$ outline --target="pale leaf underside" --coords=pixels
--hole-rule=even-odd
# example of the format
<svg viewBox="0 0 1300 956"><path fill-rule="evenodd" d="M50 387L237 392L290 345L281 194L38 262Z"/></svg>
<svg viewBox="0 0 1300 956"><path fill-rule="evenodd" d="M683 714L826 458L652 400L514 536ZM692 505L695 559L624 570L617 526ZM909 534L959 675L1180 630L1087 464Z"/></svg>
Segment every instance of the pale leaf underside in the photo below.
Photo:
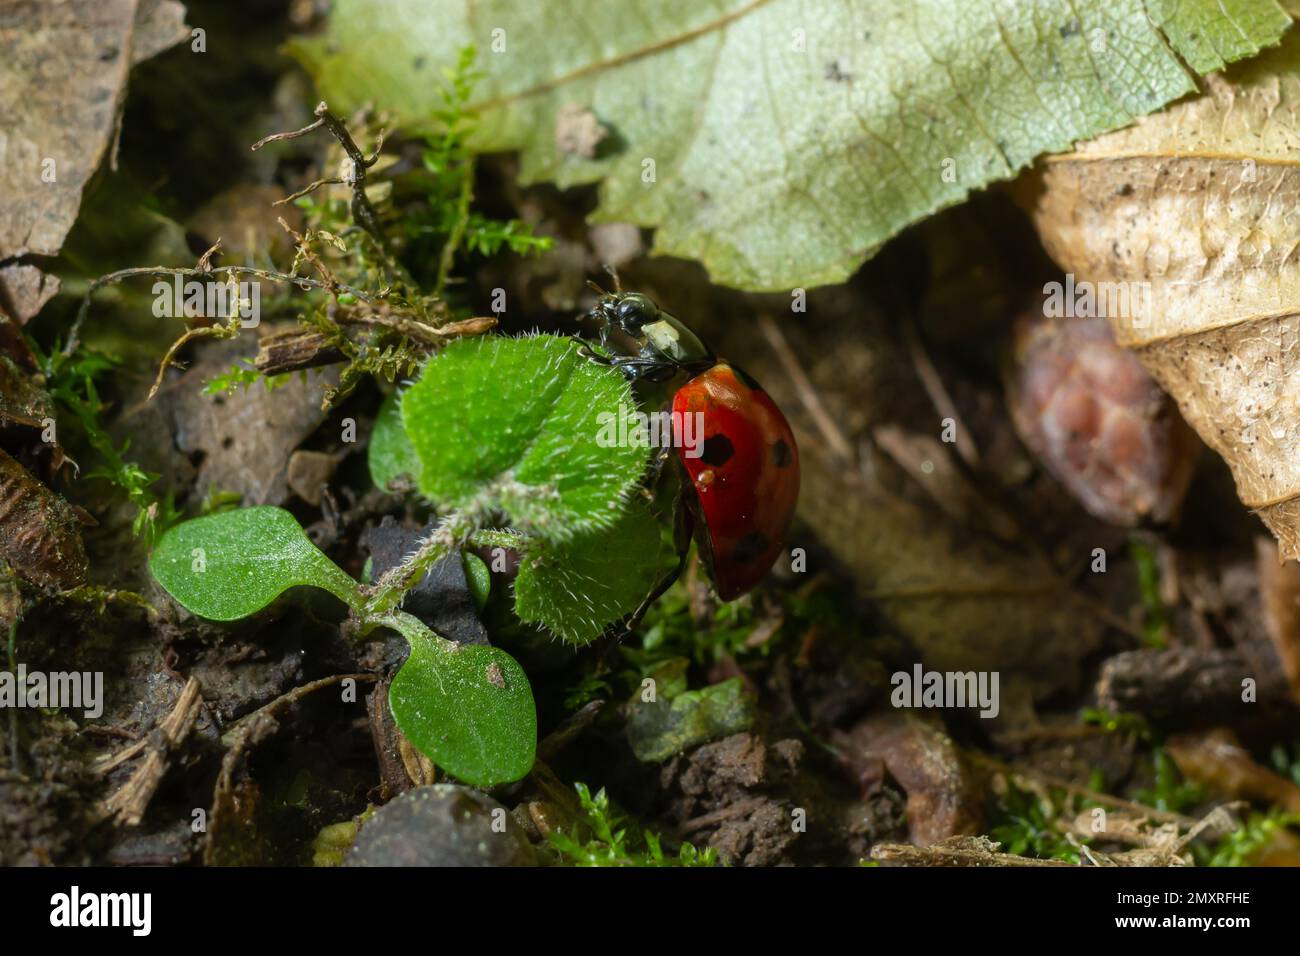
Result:
<svg viewBox="0 0 1300 956"><path fill-rule="evenodd" d="M332 104L342 109L369 102L393 111L406 124L428 124L439 107L440 70L468 43L480 50L479 149L522 151L522 176L527 181L602 182L597 218L656 226L656 252L701 260L720 284L774 291L843 280L896 231L993 181L1010 177L1039 155L1122 126L1196 89L1194 76L1275 44L1289 20L1273 0L847 0L659 0L520 3L509 0L394 0L381 5L339 0L324 35L292 45ZM589 111L608 133L591 154L557 145L556 119L574 110Z"/></svg>

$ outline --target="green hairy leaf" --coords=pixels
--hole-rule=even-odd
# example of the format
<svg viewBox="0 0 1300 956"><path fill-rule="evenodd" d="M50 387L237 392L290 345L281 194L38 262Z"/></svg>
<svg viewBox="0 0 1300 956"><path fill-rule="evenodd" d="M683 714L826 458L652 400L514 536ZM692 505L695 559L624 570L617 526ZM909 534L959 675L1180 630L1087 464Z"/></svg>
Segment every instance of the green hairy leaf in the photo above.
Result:
<svg viewBox="0 0 1300 956"><path fill-rule="evenodd" d="M277 507L261 506L223 512L178 524L164 535L149 559L150 570L163 587L182 605L199 616L220 621L236 620L258 612L290 587L308 585L326 589L354 608L362 602L355 582L312 544L292 514Z"/></svg>
<svg viewBox="0 0 1300 956"><path fill-rule="evenodd" d="M623 375L580 356L575 342L565 337L541 335L516 339L493 336L454 342L426 364L421 379L404 393L401 406L406 432L421 463L419 489L442 508L488 507L506 512L520 529L551 540L562 540L580 531L609 527L620 517L626 495L644 469L649 452L645 446L604 447L600 443L602 413L613 415L637 407Z"/></svg>
<svg viewBox="0 0 1300 956"><path fill-rule="evenodd" d="M392 482L404 476L414 480L420 475L420 462L407 436L402 422L399 393L392 393L383 400L373 427L368 452L368 461L371 478L375 486L387 490Z"/></svg>
<svg viewBox="0 0 1300 956"><path fill-rule="evenodd" d="M659 568L672 553L662 540L658 524L643 504L634 503L611 529L587 533L558 544L539 543L525 549L515 584L516 613L522 621L539 623L571 644L584 644L596 638L607 625L634 611L646 596Z"/></svg>
<svg viewBox="0 0 1300 956"><path fill-rule="evenodd" d="M389 705L397 724L416 747L458 779L477 786L486 787L520 779L532 769L536 745L536 711L528 679L516 661L498 648L480 645L458 645L437 637L425 629L423 635L403 628L410 644L410 656L391 683Z"/></svg>
<svg viewBox="0 0 1300 956"><path fill-rule="evenodd" d="M1194 77L1276 44L1291 21L1274 0L760 0L521 3L511 0L337 0L324 33L290 44L336 110L379 102L410 126L428 125L440 106L437 70L455 63L463 45L477 44L484 77L469 108L481 116L469 145L481 151L521 150L524 181L602 182L596 219L657 227L654 252L700 260L717 282L761 291L840 282L902 227L963 199L972 190L1012 176L1038 156L1119 127L1197 89ZM565 124L585 130L575 143Z"/></svg>

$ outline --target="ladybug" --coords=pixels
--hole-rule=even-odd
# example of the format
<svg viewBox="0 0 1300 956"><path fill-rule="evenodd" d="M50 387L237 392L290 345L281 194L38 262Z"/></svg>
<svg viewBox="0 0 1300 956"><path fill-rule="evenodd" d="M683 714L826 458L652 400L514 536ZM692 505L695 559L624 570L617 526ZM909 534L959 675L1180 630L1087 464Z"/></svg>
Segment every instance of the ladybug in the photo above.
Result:
<svg viewBox="0 0 1300 956"><path fill-rule="evenodd" d="M784 415L759 383L737 366L718 358L692 330L641 293L607 292L592 284L601 295L591 315L601 322L600 343L611 355L583 349L587 358L621 369L635 384L669 390L674 423L702 422L703 432L659 455L656 470L670 457L677 462L681 491L677 513L679 562L676 570L658 585L632 620L637 622L644 611L679 576L692 533L706 569L720 599L730 601L749 591L764 577L782 551L797 502L800 483L799 455L793 433ZM693 429L685 424L680 434L691 438Z"/></svg>

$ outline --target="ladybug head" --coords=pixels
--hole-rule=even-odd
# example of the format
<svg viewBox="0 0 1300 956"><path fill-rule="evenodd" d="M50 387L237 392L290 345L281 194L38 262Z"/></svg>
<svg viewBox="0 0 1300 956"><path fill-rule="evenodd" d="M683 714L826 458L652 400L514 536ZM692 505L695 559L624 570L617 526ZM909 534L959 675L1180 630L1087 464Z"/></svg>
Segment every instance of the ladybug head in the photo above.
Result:
<svg viewBox="0 0 1300 956"><path fill-rule="evenodd" d="M659 308L648 296L638 293L626 293L618 292L603 295L596 308L597 313L603 317L609 325L634 337L640 337L645 326L653 323L659 318L660 312Z"/></svg>

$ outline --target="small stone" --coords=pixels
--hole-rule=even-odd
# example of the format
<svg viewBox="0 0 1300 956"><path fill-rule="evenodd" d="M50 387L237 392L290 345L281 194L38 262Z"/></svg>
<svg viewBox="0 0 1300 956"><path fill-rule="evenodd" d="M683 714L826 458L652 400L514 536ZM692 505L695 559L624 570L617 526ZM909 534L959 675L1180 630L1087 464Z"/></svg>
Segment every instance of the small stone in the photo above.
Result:
<svg viewBox="0 0 1300 956"><path fill-rule="evenodd" d="M337 462L334 456L321 452L305 450L297 450L290 456L287 467L286 481L290 489L310 505L317 506L321 503L322 490L332 476L337 466Z"/></svg>
<svg viewBox="0 0 1300 956"><path fill-rule="evenodd" d="M439 784L412 789L388 803L363 825L344 865L351 867L400 866L480 867L491 866L536 866L536 854L517 822L502 805L481 792L460 785Z"/></svg>

